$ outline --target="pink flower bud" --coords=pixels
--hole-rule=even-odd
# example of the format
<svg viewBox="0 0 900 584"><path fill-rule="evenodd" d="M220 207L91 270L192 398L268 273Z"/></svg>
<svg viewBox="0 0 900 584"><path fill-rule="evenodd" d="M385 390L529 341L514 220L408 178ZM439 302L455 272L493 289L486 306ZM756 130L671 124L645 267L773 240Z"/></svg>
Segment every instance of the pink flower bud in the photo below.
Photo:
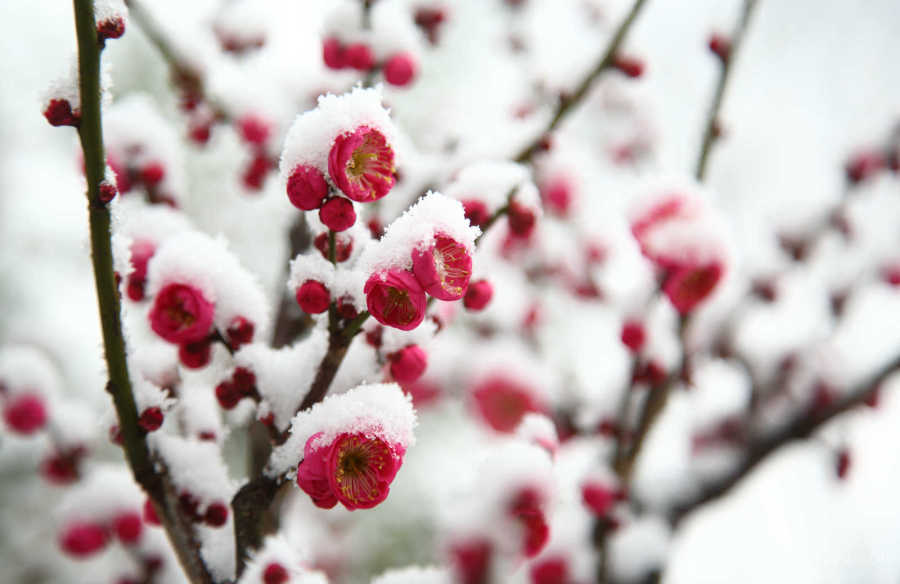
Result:
<svg viewBox="0 0 900 584"><path fill-rule="evenodd" d="M161 162L157 161L154 161L147 164L140 169L140 180L150 187L158 185L164 178L166 174L165 168Z"/></svg>
<svg viewBox="0 0 900 584"><path fill-rule="evenodd" d="M420 6L415 9L414 18L414 22L423 32L431 45L437 44L439 39L439 28L446 18L446 12L440 7Z"/></svg>
<svg viewBox="0 0 900 584"><path fill-rule="evenodd" d="M468 286L472 268L472 260L468 251L463 245L446 235L438 234L431 245L424 249L414 249L412 253L414 275L425 291L439 300L451 301L461 299Z"/></svg>
<svg viewBox="0 0 900 584"><path fill-rule="evenodd" d="M526 557L535 557L543 548L549 539L549 529L543 509L544 505L544 499L540 492L527 486L517 493L513 498L509 507L509 514L519 521L523 529L523 536L522 549Z"/></svg>
<svg viewBox="0 0 900 584"><path fill-rule="evenodd" d="M226 410L232 410L243 397L243 396L232 381L224 381L215 387L215 396L221 407Z"/></svg>
<svg viewBox="0 0 900 584"><path fill-rule="evenodd" d="M395 184L394 169L394 152L383 134L377 130L366 126L360 126L354 130L340 135L336 138L329 153L328 165L329 173L336 186L349 198L358 202L372 202L385 196Z"/></svg>
<svg viewBox="0 0 900 584"><path fill-rule="evenodd" d="M609 486L596 481L589 481L581 486L582 501L597 517L606 517L618 499L616 489L610 488Z"/></svg>
<svg viewBox="0 0 900 584"><path fill-rule="evenodd" d="M320 208L328 193L328 186L321 171L313 167L305 165L298 165L292 172L287 182L287 195L291 203L299 209L308 211Z"/></svg>
<svg viewBox="0 0 900 584"><path fill-rule="evenodd" d="M267 564L263 572L263 584L285 584L290 580L290 576L286 568L277 562L272 562Z"/></svg>
<svg viewBox="0 0 900 584"><path fill-rule="evenodd" d="M573 199L573 188L569 181L564 177L556 177L550 181L541 185L540 193L544 206L551 211L562 217L567 215L571 207Z"/></svg>
<svg viewBox="0 0 900 584"><path fill-rule="evenodd" d="M345 53L346 63L351 67L359 71L369 71L374 65L374 56L370 47L363 43L354 43L346 46Z"/></svg>
<svg viewBox="0 0 900 584"><path fill-rule="evenodd" d="M724 270L720 262L702 266L693 266L687 265L676 269L667 279L663 287L664 292L679 313L686 314L690 312L711 294L722 277Z"/></svg>
<svg viewBox="0 0 900 584"><path fill-rule="evenodd" d="M33 393L22 393L9 398L3 408L3 415L5 423L12 432L27 435L31 434L43 428L47 420L47 413L43 398Z"/></svg>
<svg viewBox="0 0 900 584"><path fill-rule="evenodd" d="M415 76L417 71L417 64L413 56L409 53L403 52L391 56L383 66L383 73L386 82L392 85L401 87L409 84Z"/></svg>
<svg viewBox="0 0 900 584"><path fill-rule="evenodd" d="M386 272L373 274L366 283L364 290L366 297L368 310L375 319L382 324L403 330L411 330L417 327L424 319L427 306L425 293L412 273L404 270L393 269Z"/></svg>
<svg viewBox="0 0 900 584"><path fill-rule="evenodd" d="M52 484L59 485L65 485L70 484L79 479L80 475L79 465L82 458L87 452L82 446L77 446L73 448L52 454L43 460L40 467L40 471L43 478Z"/></svg>
<svg viewBox="0 0 900 584"><path fill-rule="evenodd" d="M852 155L850 159L846 162L845 169L847 180L853 184L857 184L871 178L885 167L886 163L884 155L880 152L876 150L862 150Z"/></svg>
<svg viewBox="0 0 900 584"><path fill-rule="evenodd" d="M143 525L140 514L136 512L126 512L116 515L113 519L112 524L112 528L118 539L125 545L133 545L139 540L142 534Z"/></svg>
<svg viewBox="0 0 900 584"><path fill-rule="evenodd" d="M534 563L531 567L530 572L530 580L531 584L564 584L570 581L569 567L567 560L561 556L551 556Z"/></svg>
<svg viewBox="0 0 900 584"><path fill-rule="evenodd" d="M125 20L120 16L114 16L116 17L109 18L97 23L97 32L98 40L102 43L109 39L117 39L122 37L125 31Z"/></svg>
<svg viewBox="0 0 900 584"><path fill-rule="evenodd" d="M161 523L151 500L147 498L144 503L142 511L143 521L149 525L159 526Z"/></svg>
<svg viewBox="0 0 900 584"><path fill-rule="evenodd" d="M330 294L327 288L321 282L314 280L308 280L296 289L296 300L301 309L308 314L320 314L327 310L330 303Z"/></svg>
<svg viewBox="0 0 900 584"><path fill-rule="evenodd" d="M201 340L207 336L212 325L214 314L214 304L206 299L200 290L187 284L169 283L160 290L148 315L152 330L169 343L179 344Z"/></svg>
<svg viewBox="0 0 900 584"><path fill-rule="evenodd" d="M51 125L55 127L66 126L79 126L81 115L80 109L73 110L69 101L65 99L51 99L43 112L44 116Z"/></svg>
<svg viewBox="0 0 900 584"><path fill-rule="evenodd" d="M522 238L528 238L532 233L536 224L536 217L533 210L515 200L510 202L507 215L510 231L514 236Z"/></svg>
<svg viewBox="0 0 900 584"><path fill-rule="evenodd" d="M488 539L476 539L470 541L457 543L450 548L451 563L460 584L483 584L488 581L491 559L493 552L493 547Z"/></svg>
<svg viewBox="0 0 900 584"><path fill-rule="evenodd" d="M728 37L720 33L713 33L708 40L708 47L710 51L720 59L723 63L727 62L730 55L731 47L731 42Z"/></svg>
<svg viewBox="0 0 900 584"><path fill-rule="evenodd" d="M164 415L162 411L159 407L154 406L145 409L141 414L138 421L139 426L148 432L152 432L158 430L161 426L164 420Z"/></svg>
<svg viewBox="0 0 900 584"><path fill-rule="evenodd" d="M492 298L493 294L493 286L486 280L482 279L475 282L470 283L465 294L463 301L465 308L472 311L479 311L484 309L488 304Z"/></svg>
<svg viewBox="0 0 900 584"><path fill-rule="evenodd" d="M390 363L390 372L393 379L400 383L412 383L422 376L427 367L427 355L423 349L417 345L408 345L402 349L393 353L388 356Z"/></svg>
<svg viewBox="0 0 900 584"><path fill-rule="evenodd" d="M339 70L348 66L346 51L339 39L332 37L324 39L322 54L325 65L330 69Z"/></svg>
<svg viewBox="0 0 900 584"><path fill-rule="evenodd" d="M258 152L250 162L242 176L242 181L245 187L250 190L261 190L264 184L266 176L272 167L272 163L266 155L262 152Z"/></svg>
<svg viewBox="0 0 900 584"><path fill-rule="evenodd" d="M271 133L271 125L268 121L253 113L249 113L241 117L237 122L239 134L243 140L249 144L256 146L263 146L268 139Z"/></svg>
<svg viewBox="0 0 900 584"><path fill-rule="evenodd" d="M352 253L353 249L353 240L350 234L340 233L335 236L335 261L339 263L346 261ZM329 259L329 248L328 233L323 232L316 236L314 240L314 246L322 255L324 259Z"/></svg>
<svg viewBox="0 0 900 584"><path fill-rule="evenodd" d="M95 554L107 546L108 536L103 526L97 523L76 521L68 524L60 535L59 544L63 552L76 558L85 558Z"/></svg>
<svg viewBox="0 0 900 584"><path fill-rule="evenodd" d="M209 505L204 516L204 522L209 526L218 528L224 526L227 522L229 511L228 513L228 508L223 502L215 502Z"/></svg>
<svg viewBox="0 0 900 584"><path fill-rule="evenodd" d="M642 76L644 71L645 65L643 60L629 56L619 55L614 59L613 66L630 78L638 78Z"/></svg>
<svg viewBox="0 0 900 584"><path fill-rule="evenodd" d="M479 227L483 229L491 217L486 204L482 201L477 199L467 199L462 202L464 209L465 216L469 221L470 225Z"/></svg>
<svg viewBox="0 0 900 584"><path fill-rule="evenodd" d="M477 409L487 423L497 432L512 433L527 412L541 412L544 408L535 400L532 389L502 375L495 375L479 383L471 393Z"/></svg>
<svg viewBox="0 0 900 584"><path fill-rule="evenodd" d="M118 192L116 186L105 180L100 183L99 188L99 199L103 204L108 203L113 200Z"/></svg>
<svg viewBox="0 0 900 584"><path fill-rule="evenodd" d="M180 362L186 367L192 369L198 369L207 366L211 359L211 341L208 339L202 339L198 341L189 342L179 345L179 349L178 354Z"/></svg>
<svg viewBox="0 0 900 584"><path fill-rule="evenodd" d="M640 351L644 344L647 336L642 322L634 320L626 320L621 331L621 339L623 343L630 351L635 353Z"/></svg>
<svg viewBox="0 0 900 584"><path fill-rule="evenodd" d="M252 342L255 329L254 323L242 316L237 316L231 322L227 328L226 333L230 346L233 350L237 350L240 346Z"/></svg>
<svg viewBox="0 0 900 584"><path fill-rule="evenodd" d="M325 202L319 210L319 217L321 222L327 227L333 231L339 232L351 228L356 220L356 213L351 201L342 197L332 197Z"/></svg>

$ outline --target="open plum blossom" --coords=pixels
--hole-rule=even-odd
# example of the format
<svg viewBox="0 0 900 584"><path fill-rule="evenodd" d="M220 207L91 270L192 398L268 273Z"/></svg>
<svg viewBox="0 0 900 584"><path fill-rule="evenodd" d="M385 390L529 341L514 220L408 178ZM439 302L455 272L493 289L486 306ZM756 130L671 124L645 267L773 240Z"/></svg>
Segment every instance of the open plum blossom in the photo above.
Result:
<svg viewBox="0 0 900 584"><path fill-rule="evenodd" d="M425 292L412 272L399 269L393 269L385 272L373 274L366 283L364 289L366 296L368 310L375 319L382 324L404 330L411 330L417 327L424 319L426 308L426 301Z"/></svg>
<svg viewBox="0 0 900 584"><path fill-rule="evenodd" d="M496 431L507 433L513 432L526 414L530 412L540 412L544 409L535 397L534 390L504 375L496 374L479 383L472 391L472 397L477 410L488 424Z"/></svg>
<svg viewBox="0 0 900 584"><path fill-rule="evenodd" d="M366 433L341 433L330 444L317 446L316 442L322 436L321 432L310 436L304 448L304 458L298 468L298 484L311 498L316 505L323 508L332 508L339 502L350 510L371 508L385 500L389 492L389 487L401 465L405 449L401 444L391 445L380 438Z"/></svg>
<svg viewBox="0 0 900 584"><path fill-rule="evenodd" d="M472 271L472 259L466 247L447 235L438 234L431 245L427 248L414 250L412 255L413 263L413 271L417 280L428 294L440 300L451 301L460 299L466 292Z"/></svg>
<svg viewBox="0 0 900 584"><path fill-rule="evenodd" d="M339 135L332 146L328 158L328 167L329 173L336 186L349 198L358 202L371 202L383 198L394 185L394 152L383 134L376 129L366 126L360 126L353 131Z"/></svg>
<svg viewBox="0 0 900 584"><path fill-rule="evenodd" d="M151 327L160 337L172 343L181 344L198 341L207 336L212 325L214 316L214 303L205 298L200 290L192 286L180 283L170 283L163 287L157 295L153 306L148 315Z"/></svg>

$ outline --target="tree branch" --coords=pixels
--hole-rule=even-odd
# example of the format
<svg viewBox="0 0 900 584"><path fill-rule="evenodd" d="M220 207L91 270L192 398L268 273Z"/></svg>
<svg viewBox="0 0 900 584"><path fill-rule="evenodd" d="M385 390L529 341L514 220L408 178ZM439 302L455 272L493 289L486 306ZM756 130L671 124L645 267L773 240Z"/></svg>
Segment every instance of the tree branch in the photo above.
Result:
<svg viewBox="0 0 900 584"><path fill-rule="evenodd" d="M646 0L636 0L628 14L616 30L603 56L576 88L572 94L561 97L551 120L545 130L520 152L516 156L514 160L519 163L527 163L536 152L540 150L543 139L554 130L571 111L577 105L581 102L598 76L614 64L617 53L629 30L638 15Z"/></svg>
<svg viewBox="0 0 900 584"><path fill-rule="evenodd" d="M213 583L212 578L201 557L191 522L180 511L177 495L164 466L152 457L143 431L138 424L138 416L127 365L125 342L122 330L120 301L113 268L109 209L100 199L100 185L104 178L106 166L101 121L101 94L99 76L101 46L97 38L93 0L73 0L79 59L79 86L81 101L81 120L78 130L84 157L91 245L91 255L103 337L105 359L109 377L107 391L111 394L117 414L125 456L137 483L141 485L151 498L187 577L194 583Z"/></svg>
<svg viewBox="0 0 900 584"><path fill-rule="evenodd" d="M788 443L809 437L827 422L859 405L876 392L885 380L900 370L900 357L896 357L873 375L856 386L828 407L821 410L805 411L795 416L793 420L778 431L752 441L747 448L741 463L734 471L705 486L696 497L678 506L670 516L672 523L676 524L697 508L726 494L770 455Z"/></svg>
<svg viewBox="0 0 900 584"><path fill-rule="evenodd" d="M695 171L695 175L698 180L702 181L705 175L707 163L711 148L717 134L718 116L724 99L724 95L736 54L742 43L754 10L757 4L757 0L744 0L741 17L730 40L730 48L726 58L721 60L722 69L706 121L701 148Z"/></svg>

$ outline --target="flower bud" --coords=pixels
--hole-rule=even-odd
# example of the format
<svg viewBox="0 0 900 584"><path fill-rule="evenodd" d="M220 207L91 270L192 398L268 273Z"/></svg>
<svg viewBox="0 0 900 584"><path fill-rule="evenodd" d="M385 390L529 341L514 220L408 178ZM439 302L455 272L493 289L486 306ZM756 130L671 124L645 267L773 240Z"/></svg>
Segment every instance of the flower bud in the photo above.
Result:
<svg viewBox="0 0 900 584"><path fill-rule="evenodd" d="M327 288L321 282L314 280L307 280L296 290L296 300L301 309L308 314L319 314L324 312L328 309L330 302L330 294Z"/></svg>

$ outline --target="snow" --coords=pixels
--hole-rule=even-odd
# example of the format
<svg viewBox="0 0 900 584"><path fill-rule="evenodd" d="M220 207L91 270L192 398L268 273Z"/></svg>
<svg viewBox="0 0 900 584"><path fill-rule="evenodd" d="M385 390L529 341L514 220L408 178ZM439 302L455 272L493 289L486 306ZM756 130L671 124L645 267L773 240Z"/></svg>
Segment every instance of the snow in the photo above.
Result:
<svg viewBox="0 0 900 584"><path fill-rule="evenodd" d="M450 574L446 569L431 567L408 567L400 569L390 570L382 574L371 581L371 584L451 584L452 580Z"/></svg>
<svg viewBox="0 0 900 584"><path fill-rule="evenodd" d="M297 413L291 424L291 434L286 443L273 452L267 472L271 475L281 474L298 464L303 457L303 451L307 441L313 434L322 433L314 443L316 447L329 444L341 433L359 433L380 438L386 442L407 449L415 443L413 432L416 425L416 416L410 397L402 392L397 383L360 385L342 394L331 395L308 410Z"/></svg>

